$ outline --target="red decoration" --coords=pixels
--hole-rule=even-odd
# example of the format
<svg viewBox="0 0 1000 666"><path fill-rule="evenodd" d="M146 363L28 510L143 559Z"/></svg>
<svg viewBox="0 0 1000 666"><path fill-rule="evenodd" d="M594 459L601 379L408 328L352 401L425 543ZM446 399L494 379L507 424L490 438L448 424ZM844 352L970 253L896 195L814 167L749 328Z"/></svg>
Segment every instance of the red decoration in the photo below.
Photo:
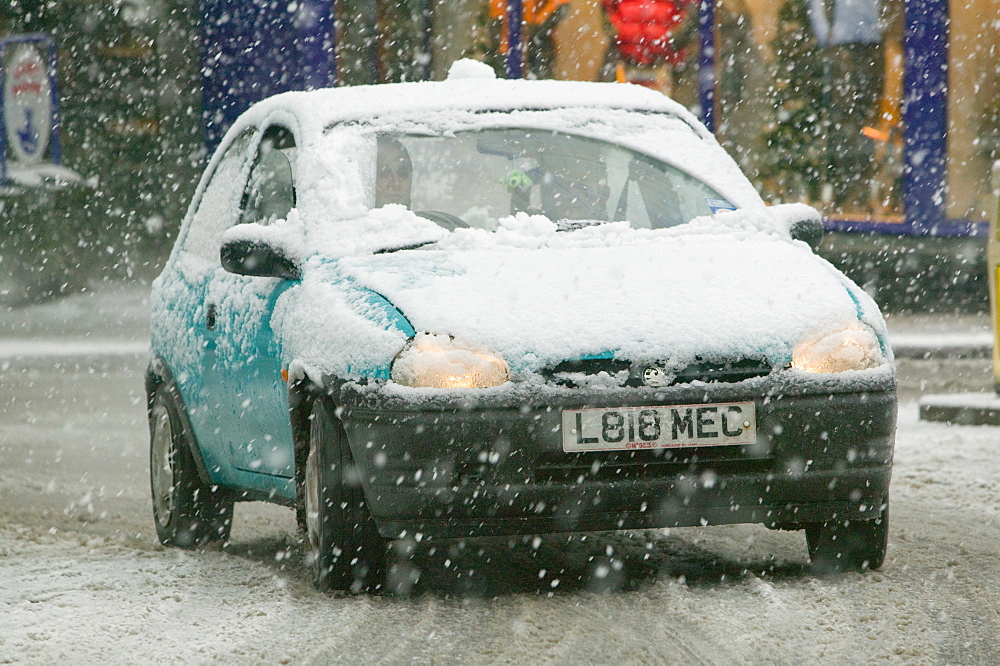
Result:
<svg viewBox="0 0 1000 666"><path fill-rule="evenodd" d="M680 49L675 48L672 39L673 32L683 20L685 15L685 2L676 2L672 0L602 0L606 12L617 33L616 45L622 58L638 65L648 65L666 61L671 64L676 64L684 58Z"/></svg>

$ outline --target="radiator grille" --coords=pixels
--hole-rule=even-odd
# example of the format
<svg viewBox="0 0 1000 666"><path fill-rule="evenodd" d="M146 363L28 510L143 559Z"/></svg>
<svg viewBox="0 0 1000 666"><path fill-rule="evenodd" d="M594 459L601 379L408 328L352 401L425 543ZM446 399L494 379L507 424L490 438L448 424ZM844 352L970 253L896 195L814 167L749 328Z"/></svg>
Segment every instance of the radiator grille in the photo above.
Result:
<svg viewBox="0 0 1000 666"><path fill-rule="evenodd" d="M551 383L568 388L577 388L587 385L589 380L597 378L603 373L607 375L604 379L613 385L625 387L641 387L646 385L643 379L643 371L655 364L665 368L667 364L637 363L615 359L584 359L563 362L542 371L543 376ZM773 366L760 359L743 359L714 362L704 361L700 359L677 372L664 386L686 384L696 381L707 383L733 383L770 374Z"/></svg>

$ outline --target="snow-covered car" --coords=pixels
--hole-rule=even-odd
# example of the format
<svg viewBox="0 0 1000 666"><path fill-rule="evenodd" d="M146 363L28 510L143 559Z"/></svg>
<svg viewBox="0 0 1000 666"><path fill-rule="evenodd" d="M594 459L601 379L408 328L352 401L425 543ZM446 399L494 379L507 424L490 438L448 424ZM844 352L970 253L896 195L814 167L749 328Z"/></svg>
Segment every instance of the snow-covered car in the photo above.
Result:
<svg viewBox="0 0 1000 666"><path fill-rule="evenodd" d="M877 568L885 557L896 412L895 369L882 315L865 293L800 241L818 230L818 212L800 203L768 207L711 134L689 112L662 95L633 85L497 80L471 61L458 62L448 80L287 93L254 105L229 130L207 169L152 297L152 358L148 373L152 495L157 533L164 544L191 546L228 538L234 501L263 500L295 506L319 588L377 587L389 540L753 523L805 531L811 561L826 570Z"/></svg>

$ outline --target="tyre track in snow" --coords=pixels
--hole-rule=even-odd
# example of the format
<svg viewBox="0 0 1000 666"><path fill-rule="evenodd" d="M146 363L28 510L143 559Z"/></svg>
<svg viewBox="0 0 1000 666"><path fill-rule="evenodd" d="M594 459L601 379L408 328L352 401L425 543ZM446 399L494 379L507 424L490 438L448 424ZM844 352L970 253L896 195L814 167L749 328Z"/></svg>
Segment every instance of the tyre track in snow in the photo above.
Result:
<svg viewBox="0 0 1000 666"><path fill-rule="evenodd" d="M379 627L379 641L371 641L371 630L355 629L347 639L338 643L358 646L351 658L364 663L456 663L460 662L510 664L533 663L669 663L714 664L730 662L683 620L662 618L656 603L643 603L646 621L640 621L629 594L596 595L584 593L555 598L533 595L517 595L496 600L444 600L424 597L412 600L379 600L367 602L373 625ZM325 650L319 653L324 661L345 662L343 653Z"/></svg>

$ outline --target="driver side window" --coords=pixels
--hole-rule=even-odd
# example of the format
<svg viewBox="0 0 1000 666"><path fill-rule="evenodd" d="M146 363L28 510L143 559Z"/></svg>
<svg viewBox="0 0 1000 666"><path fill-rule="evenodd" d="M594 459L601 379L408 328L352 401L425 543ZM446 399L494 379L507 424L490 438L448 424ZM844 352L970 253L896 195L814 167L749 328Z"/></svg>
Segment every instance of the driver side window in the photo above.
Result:
<svg viewBox="0 0 1000 666"><path fill-rule="evenodd" d="M257 150L241 203L240 223L269 224L277 220L285 219L296 204L296 195L292 167L295 149L294 137L287 129L277 126L272 126L265 131Z"/></svg>

